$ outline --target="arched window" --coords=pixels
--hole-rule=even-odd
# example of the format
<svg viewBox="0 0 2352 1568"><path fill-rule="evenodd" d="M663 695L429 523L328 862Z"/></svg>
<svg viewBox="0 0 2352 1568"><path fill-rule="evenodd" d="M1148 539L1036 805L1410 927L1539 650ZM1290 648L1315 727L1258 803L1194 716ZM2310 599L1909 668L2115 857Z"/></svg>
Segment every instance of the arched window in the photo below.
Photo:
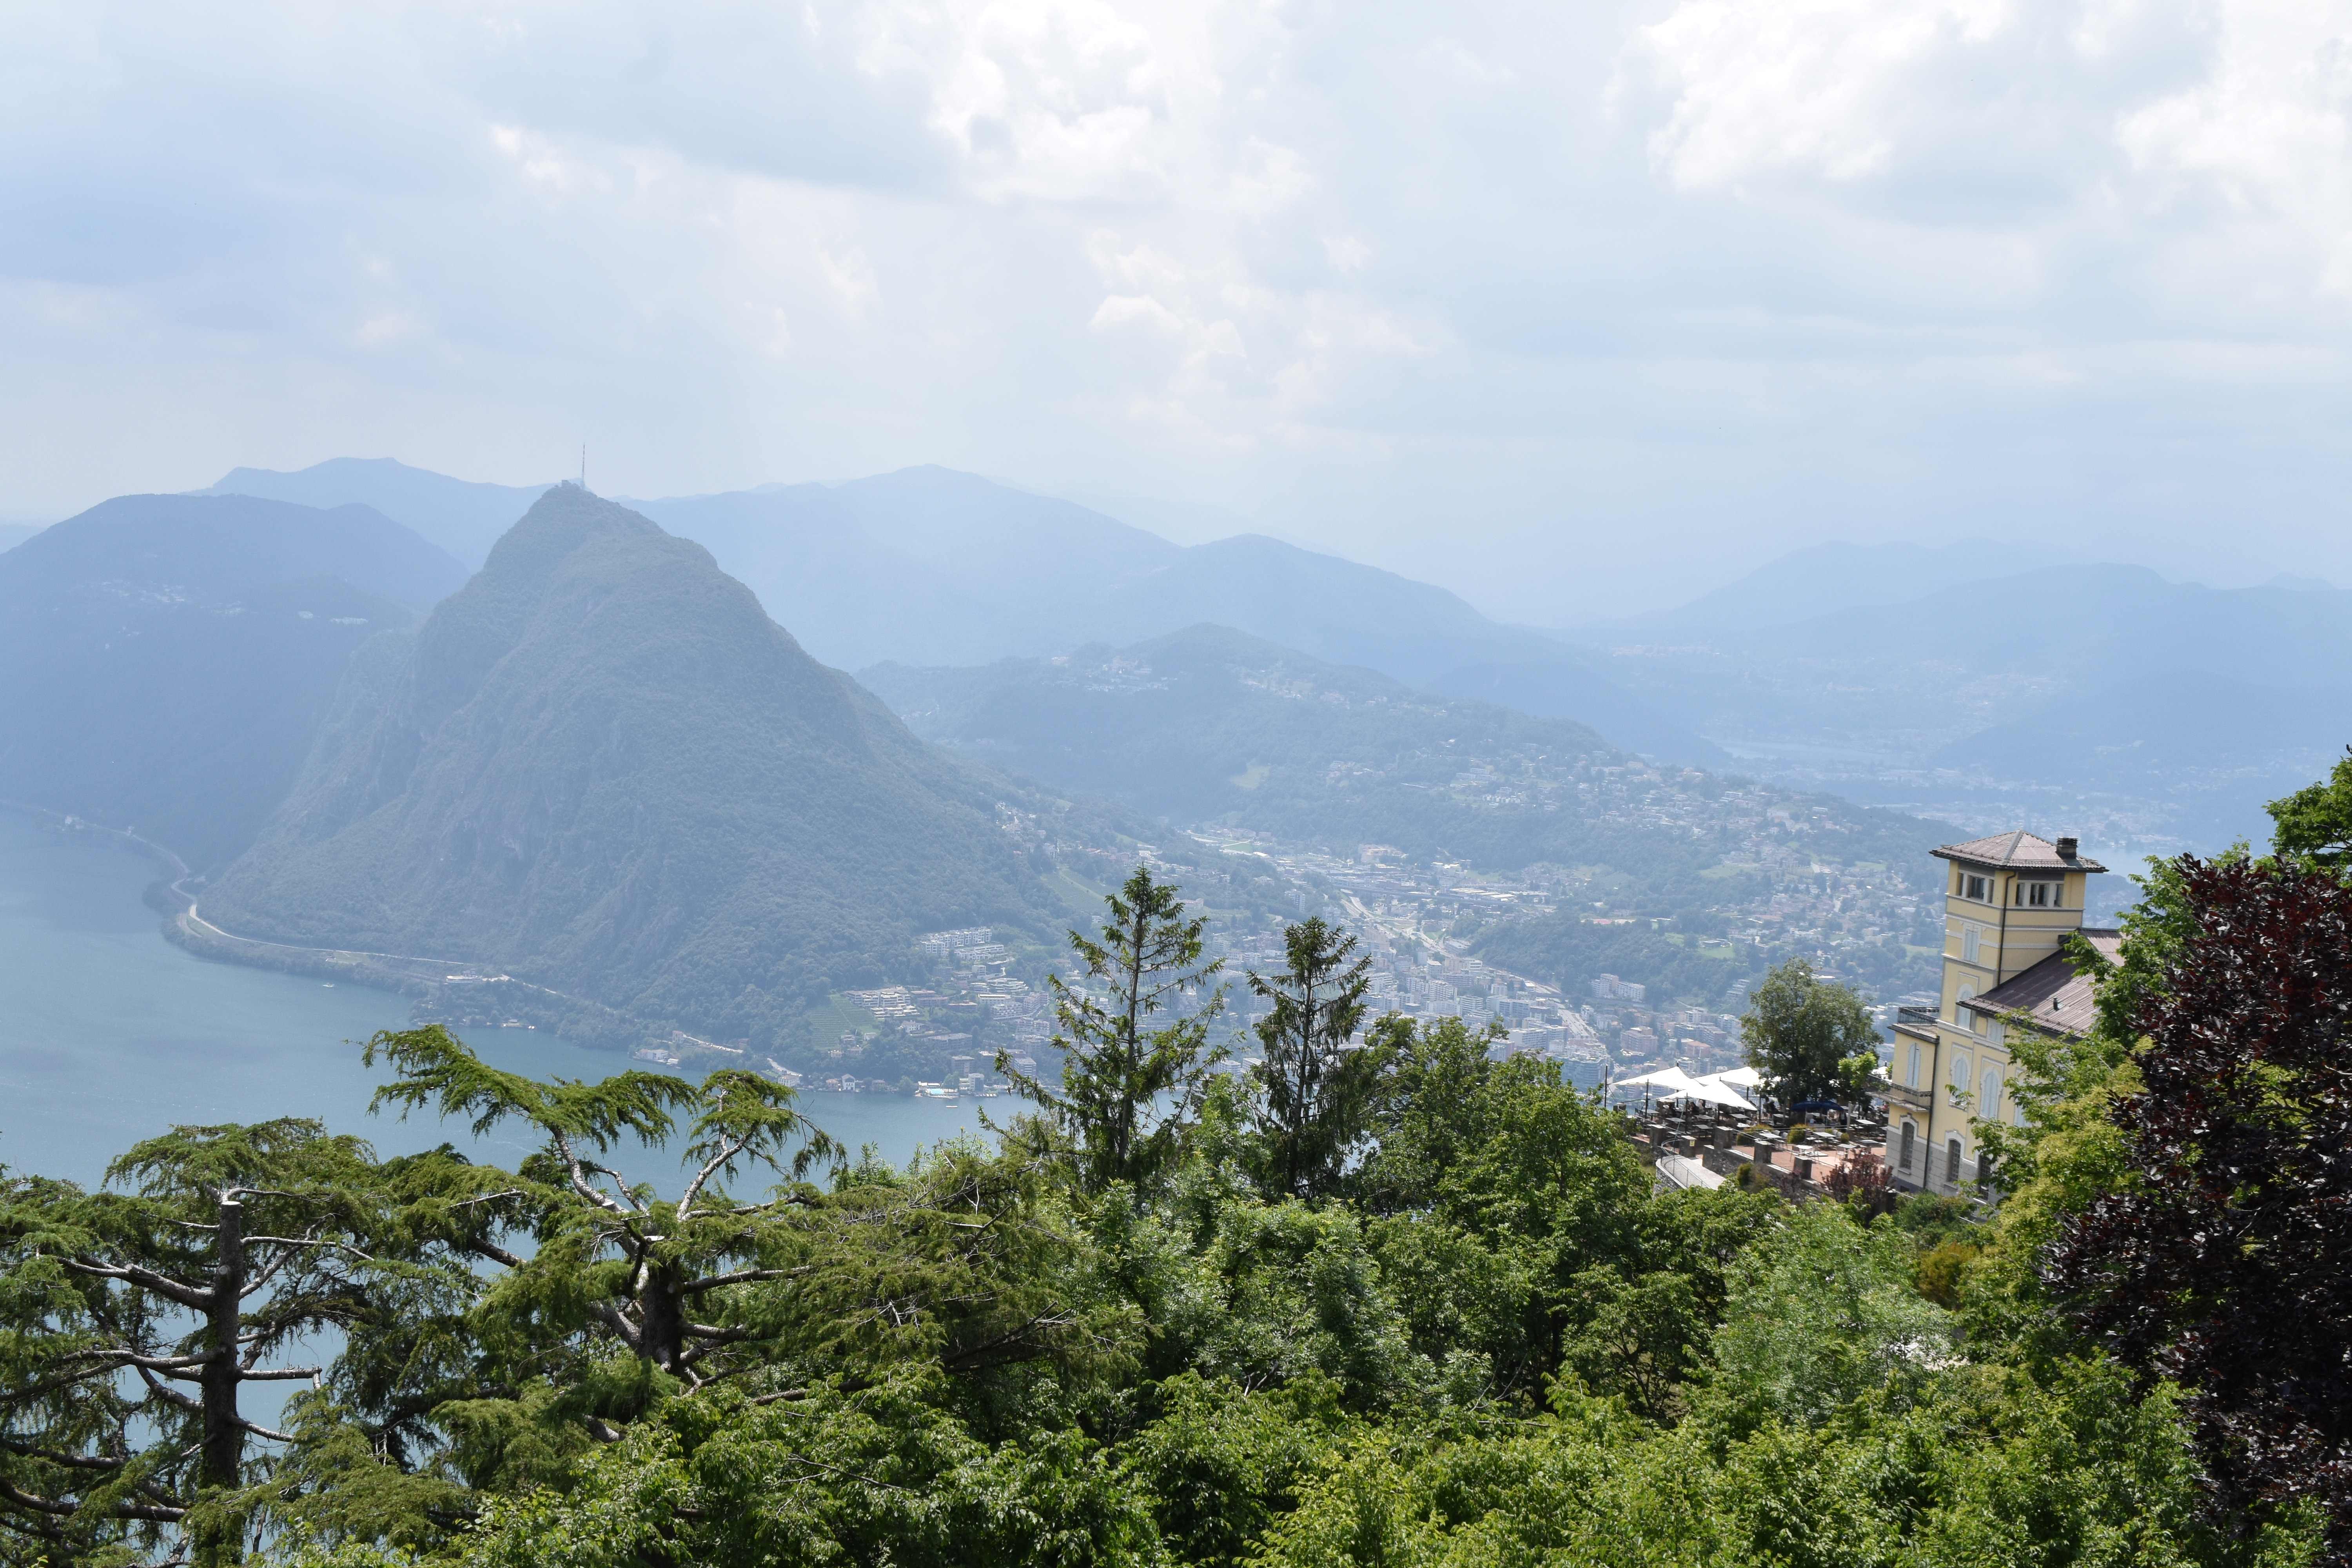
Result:
<svg viewBox="0 0 2352 1568"><path fill-rule="evenodd" d="M1916 1135L1915 1124L1906 1119L1901 1125L1900 1131L1898 1169L1907 1173L1912 1169L1914 1157Z"/></svg>
<svg viewBox="0 0 2352 1568"><path fill-rule="evenodd" d="M1961 1105L1970 1088L1970 1059L1966 1054L1956 1054L1950 1060L1947 1087L1951 1103L1956 1107Z"/></svg>
<svg viewBox="0 0 2352 1568"><path fill-rule="evenodd" d="M1945 1181L1948 1185L1956 1188L1959 1184L1962 1159L1962 1142L1956 1135L1948 1142Z"/></svg>
<svg viewBox="0 0 2352 1568"><path fill-rule="evenodd" d="M1976 1114L1985 1121L1999 1121L2002 1089L2002 1073L1998 1064L1986 1064L1980 1077Z"/></svg>
<svg viewBox="0 0 2352 1568"><path fill-rule="evenodd" d="M1908 1088L1918 1089L1926 1087L1922 1079L1922 1054L1920 1047L1915 1042L1908 1046L1908 1058L1904 1082Z"/></svg>

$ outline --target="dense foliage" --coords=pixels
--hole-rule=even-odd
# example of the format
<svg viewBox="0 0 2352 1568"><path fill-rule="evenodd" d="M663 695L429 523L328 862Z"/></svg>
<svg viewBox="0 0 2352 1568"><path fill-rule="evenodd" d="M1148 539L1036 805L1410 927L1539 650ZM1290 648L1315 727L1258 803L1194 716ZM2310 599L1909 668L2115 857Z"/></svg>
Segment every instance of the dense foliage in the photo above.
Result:
<svg viewBox="0 0 2352 1568"><path fill-rule="evenodd" d="M1157 1080L1108 1072L999 1141L931 1150L902 1169L835 1152L783 1089L742 1074L541 1084L492 1071L438 1029L379 1037L387 1104L530 1130L540 1149L510 1172L444 1150L393 1162L305 1126L181 1130L118 1166L119 1194L15 1176L0 1233L0 1562L269 1561L342 1568L734 1564L1381 1565L2278 1565L2329 1559L2342 1500L2325 1486L2263 1486L2232 1466L2256 1433L2326 1460L2332 1384L2249 1384L2213 1326L2276 1279L2300 1282L2254 1329L2272 1353L2342 1359L2325 1252L2342 1182L2324 1163L2332 1124L2279 1089L2329 1089L2325 1014L2259 999L2341 997L2347 950L2323 922L2284 939L2190 867L2154 878L2140 970L2107 989L2158 1008L2151 1045L2044 1042L2026 1127L2001 1130L2011 1191L1993 1219L1959 1199L1790 1204L1768 1188L1658 1192L1622 1123L1535 1059L1500 1058L1457 1021L1374 1020L1354 1044L1360 996L1342 935L1302 924L1265 989L1281 1017L1253 1071L1213 1075L1172 1117L1168 1154L1115 1168L1083 1157ZM1193 933L1171 889L1124 889L1110 924L1139 942L1130 975L1191 973ZM337 1331L318 1381L265 1428L234 1397L299 1324ZM1295 1047L1350 1084L1343 1128L1288 1145L1271 1079ZM2150 1099L2177 1048L2210 1068L2197 1154L2168 1166L2149 1139L2186 1136ZM274 1259L225 1318L226 1204L265 1200ZM609 1170L614 1146L675 1140L685 1162L674 1194ZM2166 1282L2219 1221L2264 1247L2212 1263L2210 1286ZM2299 861L2261 897L2335 897ZM134 1409L136 1393L179 1380L199 1395ZM2305 1048L2249 1019L2320 1026ZM235 1452L194 1443L198 1429L241 1432Z"/></svg>
<svg viewBox="0 0 2352 1568"><path fill-rule="evenodd" d="M1771 1091L1785 1105L1834 1099L1851 1104L1867 1099L1878 1064L1878 1032L1864 1001L1851 987L1818 979L1804 960L1790 960L1771 971L1751 994L1751 1009L1742 1019L1743 1047L1748 1064L1761 1072Z"/></svg>
<svg viewBox="0 0 2352 1568"><path fill-rule="evenodd" d="M2352 841L2352 759L2324 782L2273 803L2274 855L2256 859L2242 847L2212 862L2188 856L2153 867L2118 966L2102 980L2100 1027L2081 1047L2040 1063L2042 1083L2060 1087L2069 1137L2044 1152L2042 1182L2060 1200L2024 1218L2042 1231L2041 1279L2074 1321L2126 1365L2180 1384L2217 1510L2304 1504L2330 1521L2328 1561L2352 1562L2352 1418L2346 1345L2352 1338L2352 1224L2347 1224L2346 1157L2352 1128L2352 883L2346 879L2344 847Z"/></svg>

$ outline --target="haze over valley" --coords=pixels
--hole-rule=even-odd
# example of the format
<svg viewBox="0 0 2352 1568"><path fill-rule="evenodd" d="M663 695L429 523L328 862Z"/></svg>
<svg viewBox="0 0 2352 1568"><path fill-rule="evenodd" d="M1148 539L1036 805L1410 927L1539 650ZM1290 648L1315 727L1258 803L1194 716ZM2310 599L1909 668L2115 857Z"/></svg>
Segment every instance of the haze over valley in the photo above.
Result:
<svg viewBox="0 0 2352 1568"><path fill-rule="evenodd" d="M1220 947L1246 962L1302 911L1323 910L1371 938L1384 996L1499 1020L1588 1077L1674 1038L1730 1061L1730 1014L1772 962L1800 954L1892 1006L1933 995L1927 847L2017 816L2065 821L2110 858L2227 843L2265 800L2323 768L2352 669L2352 595L2305 584L2218 591L2011 548L1823 547L1648 617L1561 631L1501 624L1440 588L1257 535L1181 546L1082 506L944 469L624 504L578 488L486 486L382 460L339 459L291 473L235 468L203 493L111 500L0 553L16 668L0 789L10 800L139 837L168 854L172 934L196 952L403 989L419 1017L530 1025L613 1047L763 1060L798 1082L906 1087L1045 1045L1045 981L1061 927L1138 857L1166 866L1213 911ZM1595 975L1697 1009L1672 1026L1653 1007L1595 1007ZM2013 636L1971 636L1978 615L2015 623Z"/></svg>
<svg viewBox="0 0 2352 1568"><path fill-rule="evenodd" d="M1496 621L1445 590L1258 535L1181 546L1087 508L965 474L927 468L853 481L632 503L670 531L700 542L820 659L848 670L888 663L952 667L1118 646L1204 624L1221 625L1334 663L1366 667L1413 686L1583 723L1640 754L1891 806L1972 827L2060 811L2105 852L2126 857L2221 846L2261 826L2260 804L2337 752L2336 728L2352 708L2352 596L2312 575L2218 590L2059 544L1812 545L1664 612L1549 629ZM215 487L320 504L373 505L457 555L479 547L484 523L532 491L447 479L385 461L337 460L289 474L232 471Z"/></svg>

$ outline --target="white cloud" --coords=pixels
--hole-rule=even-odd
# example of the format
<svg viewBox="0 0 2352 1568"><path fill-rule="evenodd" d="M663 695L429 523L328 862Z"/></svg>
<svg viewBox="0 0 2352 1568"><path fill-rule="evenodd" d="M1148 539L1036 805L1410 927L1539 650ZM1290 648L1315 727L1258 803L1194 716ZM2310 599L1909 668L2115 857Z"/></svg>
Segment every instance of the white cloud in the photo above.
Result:
<svg viewBox="0 0 2352 1568"><path fill-rule="evenodd" d="M1799 173L1840 182L1882 174L1893 163L1905 126L1939 71L1968 68L1967 58L2016 25L2009 0L1685 0L1666 18L1640 31L1637 46L1674 99L1670 116L1650 137L1653 156L1679 187L1699 189L1727 185L1751 175Z"/></svg>
<svg viewBox="0 0 2352 1568"><path fill-rule="evenodd" d="M1316 7L1256 0L719 0L692 7L517 0L465 7L29 4L13 12L0 90L0 348L13 364L0 512L65 509L114 490L203 484L233 462L294 463L363 450L517 481L543 476L585 431L615 489L655 494L929 461L1259 511L1293 536L1441 576L1505 610L1534 615L1633 555L1734 562L1822 532L2069 525L2109 512L2147 530L2232 526L2337 549L2336 500L2352 483L2352 0L1618 0L1536 13L1492 0Z"/></svg>
<svg viewBox="0 0 2352 1568"><path fill-rule="evenodd" d="M881 290L873 265L862 248L853 246L837 254L820 246L816 254L823 274L847 314L853 319L862 318L867 310L880 301Z"/></svg>
<svg viewBox="0 0 2352 1568"><path fill-rule="evenodd" d="M2213 67L2204 80L2125 113L2116 128L2119 141L2138 171L2159 179L2168 175L2183 189L2210 191L2242 218L2281 226L2308 246L2320 286L2336 294L2352 293L2352 11L2340 5L2239 2L2221 8Z"/></svg>

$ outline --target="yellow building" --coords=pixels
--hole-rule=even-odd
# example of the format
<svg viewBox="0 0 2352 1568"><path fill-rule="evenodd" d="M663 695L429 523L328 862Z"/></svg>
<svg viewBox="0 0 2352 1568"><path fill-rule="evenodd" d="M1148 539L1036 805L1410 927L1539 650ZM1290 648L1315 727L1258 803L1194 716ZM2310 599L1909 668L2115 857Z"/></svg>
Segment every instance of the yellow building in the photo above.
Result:
<svg viewBox="0 0 2352 1568"><path fill-rule="evenodd" d="M2074 837L2046 840L2020 830L1937 848L1933 854L1948 863L1943 977L1938 1008L1900 1008L1895 1025L1888 1100L1887 1169L1895 1184L1904 1189L1973 1194L1978 1188L1977 1121L2022 1120L2009 1086L2012 1069L2006 1033L2022 1026L2053 1035L2078 1036L2091 1026L2092 986L2059 952L2065 936L2077 931L2111 959L2120 947L2120 933L2082 925L2088 878L2106 868L2081 856Z"/></svg>

